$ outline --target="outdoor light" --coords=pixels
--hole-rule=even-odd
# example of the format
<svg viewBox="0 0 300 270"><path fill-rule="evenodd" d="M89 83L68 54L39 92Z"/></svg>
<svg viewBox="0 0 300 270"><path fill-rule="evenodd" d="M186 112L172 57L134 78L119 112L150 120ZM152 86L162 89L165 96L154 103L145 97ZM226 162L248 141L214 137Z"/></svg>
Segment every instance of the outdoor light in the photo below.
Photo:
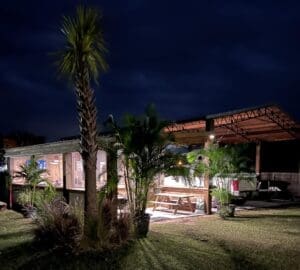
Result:
<svg viewBox="0 0 300 270"><path fill-rule="evenodd" d="M215 139L215 135L214 134L210 134L209 137L210 140L214 140Z"/></svg>
<svg viewBox="0 0 300 270"><path fill-rule="evenodd" d="M180 159L178 162L178 166L182 166L182 161Z"/></svg>

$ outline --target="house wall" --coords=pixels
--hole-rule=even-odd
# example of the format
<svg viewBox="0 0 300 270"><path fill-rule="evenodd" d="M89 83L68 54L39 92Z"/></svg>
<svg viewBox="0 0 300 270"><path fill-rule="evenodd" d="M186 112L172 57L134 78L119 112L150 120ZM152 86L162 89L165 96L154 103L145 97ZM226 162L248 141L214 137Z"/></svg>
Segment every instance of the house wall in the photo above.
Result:
<svg viewBox="0 0 300 270"><path fill-rule="evenodd" d="M70 204L74 206L84 206L84 178L82 160L81 156L79 152L69 152L71 153L59 154L36 155L36 156L42 167L47 170L47 173L43 174L42 177L47 178L56 188L58 193L63 194L63 180L65 175L66 183L66 188ZM97 154L97 189L101 188L106 182L107 175L106 172L106 152L99 150ZM14 176L16 171L20 171L20 166L26 164L31 157L29 156L18 156L8 157L8 168L11 175ZM13 204L16 204L16 199L18 195L24 188L25 180L22 178L13 178ZM41 183L38 188L46 187L46 183Z"/></svg>
<svg viewBox="0 0 300 270"><path fill-rule="evenodd" d="M75 151L57 154L50 153L45 155L36 155L39 160L43 160L48 173L43 176L46 177L52 182L57 189L59 193L64 194L66 190L67 192L70 204L76 207L84 205L84 179L82 161L80 153ZM204 188L203 179L197 178L188 185L183 178L165 177L163 175L159 175L156 180L156 185L152 188L149 196L152 198L159 187L162 191L171 192L176 192L193 194L196 196L193 200L200 208L207 204L208 190ZM106 168L107 157L105 151L98 151L97 156L97 189L101 188L106 182L107 177ZM20 170L20 165L25 164L30 159L30 155L22 155L27 152L24 150L23 154L9 157L9 170L12 176L16 170ZM122 161L121 158L118 162L119 172L119 196L126 197L126 194L124 182L124 169L122 165ZM17 195L24 187L24 179L13 179L13 198L15 204ZM64 178L65 180L65 189L63 188ZM42 184L40 188L44 186Z"/></svg>
<svg viewBox="0 0 300 270"><path fill-rule="evenodd" d="M41 166L40 169L45 169L48 171L41 176L48 180L57 188L63 188L63 155L65 159L65 164L66 183L67 189L72 190L84 190L84 181L83 164L81 156L79 152L73 152L65 154L50 154L37 156L37 159ZM101 188L106 182L106 152L99 150L97 154L97 188ZM9 158L9 170L11 175L14 176L16 172L20 170L20 166L25 164L30 160L30 156L20 156ZM13 184L21 185L25 183L25 180L22 178L13 178Z"/></svg>

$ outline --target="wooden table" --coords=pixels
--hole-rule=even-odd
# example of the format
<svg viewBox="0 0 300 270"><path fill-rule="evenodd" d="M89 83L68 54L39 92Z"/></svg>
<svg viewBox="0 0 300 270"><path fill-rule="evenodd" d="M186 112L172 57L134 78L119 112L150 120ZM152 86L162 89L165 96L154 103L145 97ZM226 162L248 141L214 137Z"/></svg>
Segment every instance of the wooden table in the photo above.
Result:
<svg viewBox="0 0 300 270"><path fill-rule="evenodd" d="M194 212L195 210L191 202L190 198L195 197L192 195L181 194L171 193L159 193L155 194L156 198L155 201L150 201L154 204L153 211L157 210L156 207L161 205L172 206L174 207L174 215L176 214L179 207L185 204L186 206L186 203L189 207L191 212Z"/></svg>

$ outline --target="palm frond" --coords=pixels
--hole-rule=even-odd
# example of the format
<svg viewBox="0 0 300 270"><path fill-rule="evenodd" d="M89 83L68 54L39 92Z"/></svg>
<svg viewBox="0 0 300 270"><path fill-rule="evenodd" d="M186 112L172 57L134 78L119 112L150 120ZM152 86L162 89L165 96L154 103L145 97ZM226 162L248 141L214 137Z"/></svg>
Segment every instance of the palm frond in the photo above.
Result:
<svg viewBox="0 0 300 270"><path fill-rule="evenodd" d="M108 69L108 65L105 59L106 54L108 53L101 28L101 15L96 9L88 8L81 6L77 8L76 17L64 16L62 22L61 32L65 40L65 49L59 52L58 68L60 73L68 76L72 78L78 71L81 65L85 66L89 73L89 76L96 81L100 73L104 72Z"/></svg>

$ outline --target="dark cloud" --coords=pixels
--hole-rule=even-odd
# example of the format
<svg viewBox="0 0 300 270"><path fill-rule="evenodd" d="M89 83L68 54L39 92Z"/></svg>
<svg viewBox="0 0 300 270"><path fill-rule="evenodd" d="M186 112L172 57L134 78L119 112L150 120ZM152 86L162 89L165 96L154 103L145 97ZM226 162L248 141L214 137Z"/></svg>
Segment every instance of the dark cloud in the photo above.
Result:
<svg viewBox="0 0 300 270"><path fill-rule="evenodd" d="M111 112L119 119L125 112L141 113L146 105L151 102L155 103L162 116L169 119L181 119L238 108L273 102L278 103L300 120L300 111L298 104L300 96L300 82L298 74L300 69L300 16L299 18L300 5L298 1L173 1L115 1L84 1L89 4L101 8L103 15L103 26L110 53L108 57L110 71L102 76L96 90L100 118L99 123ZM49 140L78 133L75 98L69 83L63 79L58 79L52 53L64 45L59 30L62 14L72 14L78 1L29 1L10 0L3 2L0 8L0 110L2 118L0 131L4 132L14 129L23 129L47 136Z"/></svg>

